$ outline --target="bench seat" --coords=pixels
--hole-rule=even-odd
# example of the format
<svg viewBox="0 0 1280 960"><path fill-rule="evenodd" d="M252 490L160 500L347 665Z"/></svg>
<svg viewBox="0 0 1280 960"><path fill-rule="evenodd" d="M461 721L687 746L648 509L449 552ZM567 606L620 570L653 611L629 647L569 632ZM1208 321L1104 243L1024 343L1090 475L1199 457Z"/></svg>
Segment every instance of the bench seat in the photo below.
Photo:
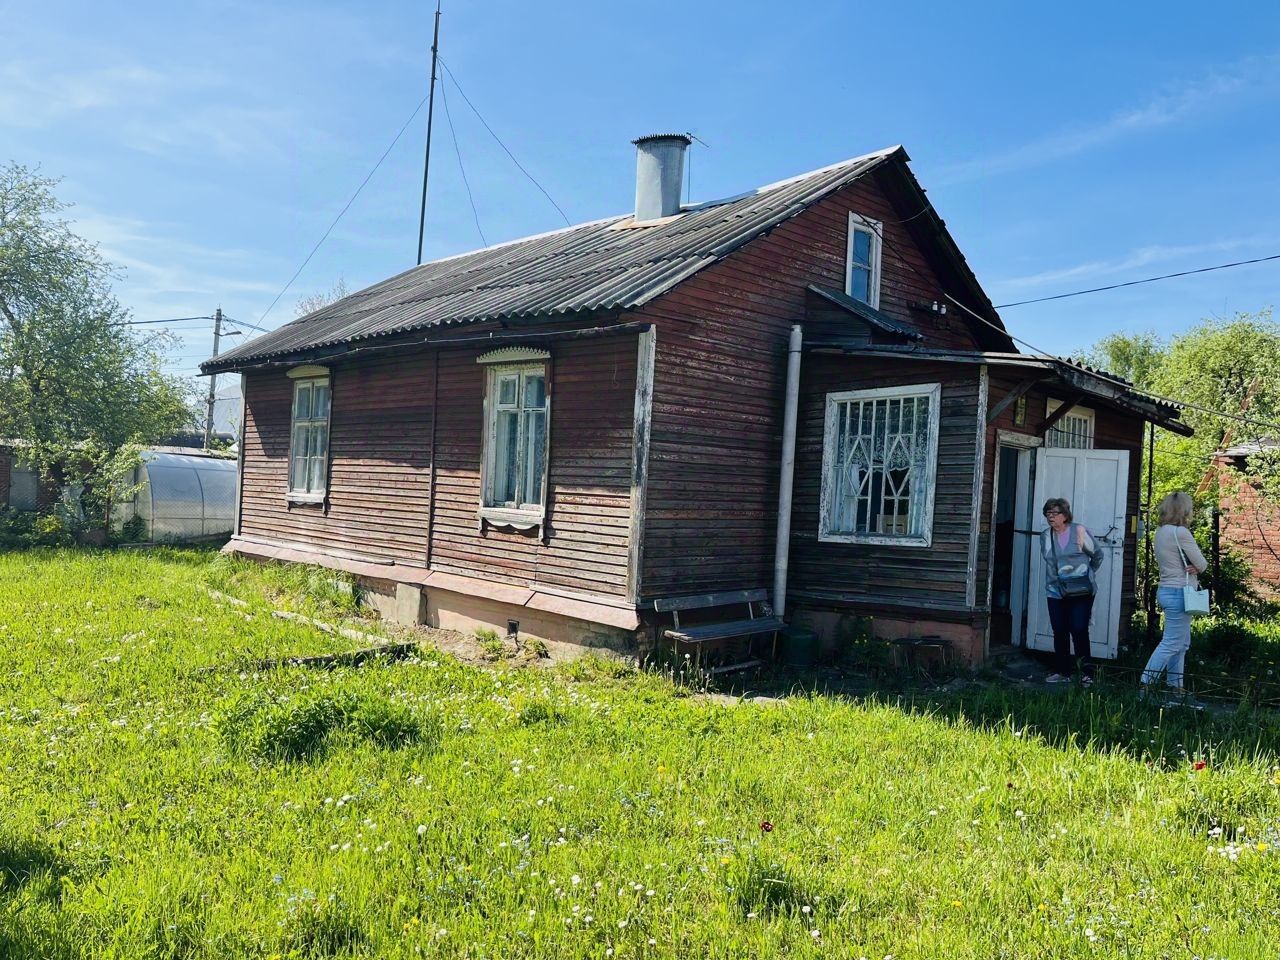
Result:
<svg viewBox="0 0 1280 960"><path fill-rule="evenodd" d="M664 636L670 640L688 643L699 643L715 640L771 633L781 630L785 627L785 621L775 617L758 618L666 629Z"/></svg>

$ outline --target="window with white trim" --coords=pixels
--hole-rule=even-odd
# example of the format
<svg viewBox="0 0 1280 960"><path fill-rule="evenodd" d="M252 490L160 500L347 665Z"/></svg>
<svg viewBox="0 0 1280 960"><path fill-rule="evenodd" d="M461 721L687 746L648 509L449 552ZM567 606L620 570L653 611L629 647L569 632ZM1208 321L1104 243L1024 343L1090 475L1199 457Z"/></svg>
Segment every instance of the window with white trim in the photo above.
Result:
<svg viewBox="0 0 1280 960"><path fill-rule="evenodd" d="M846 275L846 294L873 307L879 307L881 260L881 223L850 212L849 217Z"/></svg>
<svg viewBox="0 0 1280 960"><path fill-rule="evenodd" d="M486 392L485 477L483 508L536 518L542 517L546 476L549 404L546 380L546 363L493 366L489 367Z"/></svg>
<svg viewBox="0 0 1280 960"><path fill-rule="evenodd" d="M941 385L936 383L828 394L826 402L819 540L925 546L931 544Z"/></svg>
<svg viewBox="0 0 1280 960"><path fill-rule="evenodd" d="M1094 445L1095 421L1094 410L1077 406L1062 417L1045 434L1045 447L1056 448L1092 449ZM1051 415L1062 406L1062 402L1050 399L1047 403L1046 416Z"/></svg>
<svg viewBox="0 0 1280 960"><path fill-rule="evenodd" d="M289 485L290 494L322 498L326 490L327 478L331 398L329 376L295 378L292 410Z"/></svg>

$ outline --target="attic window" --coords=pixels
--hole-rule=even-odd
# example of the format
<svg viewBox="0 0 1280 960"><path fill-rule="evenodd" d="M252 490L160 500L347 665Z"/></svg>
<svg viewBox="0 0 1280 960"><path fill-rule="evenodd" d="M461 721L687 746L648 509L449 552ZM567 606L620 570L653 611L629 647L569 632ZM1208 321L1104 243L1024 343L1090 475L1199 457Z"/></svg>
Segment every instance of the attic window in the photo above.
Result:
<svg viewBox="0 0 1280 960"><path fill-rule="evenodd" d="M879 307L881 261L881 223L849 212L848 242L845 291L849 296L875 308Z"/></svg>

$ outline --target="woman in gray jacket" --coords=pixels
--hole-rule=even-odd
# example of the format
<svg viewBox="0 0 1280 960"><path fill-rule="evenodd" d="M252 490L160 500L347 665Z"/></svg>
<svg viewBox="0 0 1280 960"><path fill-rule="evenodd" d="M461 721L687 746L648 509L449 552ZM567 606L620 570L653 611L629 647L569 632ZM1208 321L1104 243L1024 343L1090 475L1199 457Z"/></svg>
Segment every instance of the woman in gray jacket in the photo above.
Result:
<svg viewBox="0 0 1280 960"><path fill-rule="evenodd" d="M1045 585L1049 615L1054 637L1055 671L1046 680L1050 683L1068 682L1079 668L1083 683L1090 683L1086 665L1090 652L1089 626L1096 590L1095 572L1102 563L1103 554L1083 525L1073 523L1070 503L1062 498L1051 498L1044 503L1043 514L1049 525L1042 533L1042 552L1045 562Z"/></svg>
<svg viewBox="0 0 1280 960"><path fill-rule="evenodd" d="M1153 652L1142 675L1143 690L1159 681L1162 674L1168 687L1175 693L1182 693L1185 658L1191 642L1191 618L1185 609L1183 588L1207 568L1207 563L1188 528L1192 517L1193 501L1186 492L1175 492L1165 497L1158 506L1159 526L1154 536L1154 552L1159 568L1157 599L1164 615L1164 628L1162 640Z"/></svg>

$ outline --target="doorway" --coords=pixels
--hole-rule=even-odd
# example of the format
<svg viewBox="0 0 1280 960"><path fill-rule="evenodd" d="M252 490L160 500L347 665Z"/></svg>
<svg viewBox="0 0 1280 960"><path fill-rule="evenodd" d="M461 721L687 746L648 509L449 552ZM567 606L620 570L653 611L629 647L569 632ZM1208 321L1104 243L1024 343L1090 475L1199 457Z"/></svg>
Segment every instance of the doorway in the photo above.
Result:
<svg viewBox="0 0 1280 960"><path fill-rule="evenodd" d="M997 448L994 499L992 514L992 533L990 645L992 649L1023 645L1026 626L1026 599L1032 535L1030 493L1034 479L1033 449L1017 444L1000 443ZM1027 438L1033 444L1036 438Z"/></svg>

